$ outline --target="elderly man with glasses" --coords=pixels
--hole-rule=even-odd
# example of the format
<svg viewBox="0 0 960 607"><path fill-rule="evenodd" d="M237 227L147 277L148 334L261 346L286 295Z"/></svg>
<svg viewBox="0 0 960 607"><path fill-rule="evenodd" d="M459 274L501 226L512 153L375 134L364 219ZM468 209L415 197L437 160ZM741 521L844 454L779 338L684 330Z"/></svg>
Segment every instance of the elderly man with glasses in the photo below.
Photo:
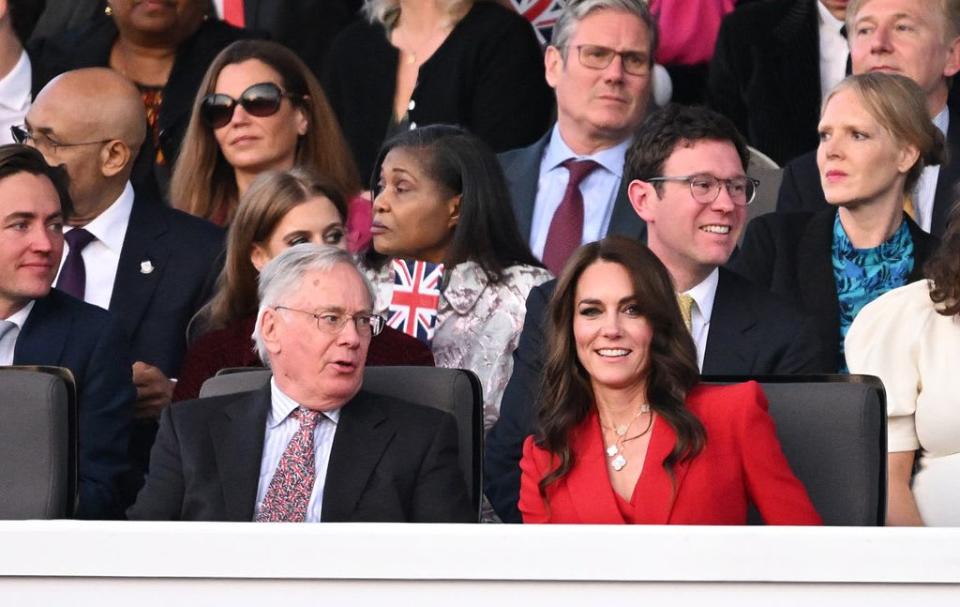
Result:
<svg viewBox="0 0 960 607"><path fill-rule="evenodd" d="M253 337L260 356L274 372L270 383L258 391L174 404L164 412L146 484L128 515L130 519L280 522L475 522L459 467L456 424L449 414L365 392L361 388L366 354L371 338L381 331L385 321L371 312L372 289L347 253L331 247L304 244L289 248L267 264L260 273L260 305Z"/></svg>
<svg viewBox="0 0 960 607"><path fill-rule="evenodd" d="M636 214L647 223L646 243L669 271L677 292L678 302L694 342L702 375L747 375L814 373L820 371L821 347L811 319L773 295L722 267L731 258L746 217L746 207L754 198L757 182L745 176L749 153L744 140L730 120L706 108L670 105L647 118L627 152L626 179L629 200ZM519 523L519 463L524 438L535 431L536 404L543 362L545 311L556 281L550 281L533 289L528 298L524 328L515 355L514 372L503 396L500 419L487 437L485 457L485 492L502 520Z"/></svg>

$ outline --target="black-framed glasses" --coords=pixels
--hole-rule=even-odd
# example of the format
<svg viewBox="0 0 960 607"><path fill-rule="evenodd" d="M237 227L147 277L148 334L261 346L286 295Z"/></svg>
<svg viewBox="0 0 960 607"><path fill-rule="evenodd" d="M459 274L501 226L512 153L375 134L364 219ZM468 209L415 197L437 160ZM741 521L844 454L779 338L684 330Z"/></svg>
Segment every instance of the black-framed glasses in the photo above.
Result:
<svg viewBox="0 0 960 607"><path fill-rule="evenodd" d="M376 314L361 312L352 315L333 310L329 310L318 312L312 312L291 307L278 305L273 307L277 310L288 310L312 316L316 321L318 329L325 333L335 335L340 333L346 325L348 320L352 320L358 333L362 336L375 336L381 333L385 325L384 318Z"/></svg>
<svg viewBox="0 0 960 607"><path fill-rule="evenodd" d="M230 123L235 109L237 105L242 106L247 113L256 117L268 117L277 114L284 96L293 100L302 99L302 96L284 92L277 84L270 82L265 82L252 85L243 91L239 99L235 99L225 94L217 93L208 94L202 99L200 107L200 116L204 123L211 128L221 128Z"/></svg>
<svg viewBox="0 0 960 607"><path fill-rule="evenodd" d="M56 152L58 148L74 147L92 145L100 145L113 140L111 139L105 139L94 141L69 143L57 141L48 135L43 133L34 133L24 125L12 125L10 128L13 139L17 144L32 145L39 149L46 149Z"/></svg>
<svg viewBox="0 0 960 607"><path fill-rule="evenodd" d="M642 180L651 183L672 181L679 182L684 182L688 184L692 197L701 204L711 204L718 198L721 186L725 187L731 200L735 205L742 206L749 205L755 198L759 180L748 177L738 177L727 179L721 179L709 174L699 174L687 176L664 176Z"/></svg>
<svg viewBox="0 0 960 607"><path fill-rule="evenodd" d="M650 74L651 64L649 53L638 51L618 51L604 46L584 44L574 47L577 51L579 62L585 67L592 69L601 70L607 68L612 62L615 56L620 56L624 72L637 76L644 76Z"/></svg>

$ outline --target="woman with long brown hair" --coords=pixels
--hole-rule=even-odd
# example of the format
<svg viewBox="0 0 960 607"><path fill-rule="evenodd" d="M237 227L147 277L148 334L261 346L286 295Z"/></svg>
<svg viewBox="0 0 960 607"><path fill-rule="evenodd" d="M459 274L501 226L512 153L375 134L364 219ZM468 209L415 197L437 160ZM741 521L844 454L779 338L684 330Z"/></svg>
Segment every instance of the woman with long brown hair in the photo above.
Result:
<svg viewBox="0 0 960 607"><path fill-rule="evenodd" d="M853 323L846 339L847 358L851 372L875 375L882 379L887 394L888 499L887 524L894 525L960 526L960 512L957 508L960 489L960 394L956 377L956 362L960 357L960 206L954 205L940 247L924 268L927 280L918 281L888 292L864 307Z"/></svg>
<svg viewBox="0 0 960 607"><path fill-rule="evenodd" d="M566 264L550 305L547 350L537 436L528 438L524 446L519 507L525 523L558 523L745 524L748 500L756 505L767 524L816 524L821 522L800 482L794 477L780 447L761 388L754 382L725 386L700 386L694 346L681 316L669 274L653 253L634 239L611 237L581 247Z"/></svg>
<svg viewBox="0 0 960 607"><path fill-rule="evenodd" d="M286 170L296 166L307 167L324 175L348 200L360 192L360 180L332 110L320 85L305 64L290 50L277 43L258 40L243 40L228 46L213 60L200 87L171 183L170 198L174 206L222 225L229 223L244 192L257 175L266 170Z"/></svg>

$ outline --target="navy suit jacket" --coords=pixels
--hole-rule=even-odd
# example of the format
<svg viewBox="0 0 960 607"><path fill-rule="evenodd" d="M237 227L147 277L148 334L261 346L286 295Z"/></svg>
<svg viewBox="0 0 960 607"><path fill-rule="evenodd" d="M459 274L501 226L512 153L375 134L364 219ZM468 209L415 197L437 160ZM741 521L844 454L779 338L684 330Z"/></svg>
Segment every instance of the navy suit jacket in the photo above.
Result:
<svg viewBox="0 0 960 607"><path fill-rule="evenodd" d="M190 320L208 299L224 241L224 230L209 222L170 208L155 200L138 195L134 202L119 260L110 306L110 311L125 331L130 340L133 359L158 367L167 377L174 378L179 374L186 349L186 332ZM150 450L157 431L157 422L150 419L136 419L132 427L130 453L132 468L130 478L123 481L126 504L131 503L140 487L148 465Z"/></svg>
<svg viewBox="0 0 960 607"><path fill-rule="evenodd" d="M75 377L78 401L79 501L74 513L77 518L98 519L118 518L122 513L122 500L117 489L120 477L127 469L130 420L136 393L132 382L131 361L126 337L110 314L52 288L48 295L37 300L16 341L13 363L19 365L51 365L69 368Z"/></svg>
<svg viewBox="0 0 960 607"><path fill-rule="evenodd" d="M500 153L498 157L508 183L514 213L519 229L525 240L529 245L539 178L541 161L553 131L552 127L541 139L529 146ZM617 234L642 239L646 237L646 224L635 212L627 197L627 180L623 179L616 197L607 235Z"/></svg>
<svg viewBox="0 0 960 607"><path fill-rule="evenodd" d="M815 151L799 157L785 166L777 203L777 212L815 212L831 207L824 197ZM949 112L950 118L946 139L948 159L946 164L941 165L935 192L930 233L939 238L943 235L950 210L957 199L956 187L960 179L960 113L951 107Z"/></svg>
<svg viewBox="0 0 960 607"><path fill-rule="evenodd" d="M811 320L783 301L724 268L720 268L720 275L712 312L702 371L704 375L741 375L748 376L820 372L818 362L823 355ZM536 431L536 401L540 388L544 349L544 326L548 303L557 282L553 280L534 288L527 299L527 311L518 346L514 353L514 369L501 401L500 417L486 437L484 468L484 491L503 522L521 522L517 505L520 483L519 463L525 438Z"/></svg>
<svg viewBox="0 0 960 607"><path fill-rule="evenodd" d="M456 424L451 414L361 391L341 409L324 484L321 519L326 522L476 522L476 513L471 509L458 460ZM253 521L267 418L271 405L270 384L254 392L176 403L163 412L148 479L134 506L128 512L129 519L154 520Z"/></svg>

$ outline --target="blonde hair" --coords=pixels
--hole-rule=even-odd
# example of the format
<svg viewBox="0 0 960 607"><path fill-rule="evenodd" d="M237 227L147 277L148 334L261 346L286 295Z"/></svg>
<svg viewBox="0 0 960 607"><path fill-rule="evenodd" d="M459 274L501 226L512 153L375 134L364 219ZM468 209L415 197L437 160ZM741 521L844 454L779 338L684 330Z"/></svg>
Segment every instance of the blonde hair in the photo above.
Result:
<svg viewBox="0 0 960 607"><path fill-rule="evenodd" d="M960 0L936 0L937 7L939 12L937 22L944 24L944 42L948 42L960 34ZM845 20L848 38L852 38L855 34L855 15L871 0L852 0L848 3L845 15ZM909 0L914 3L918 0Z"/></svg>
<svg viewBox="0 0 960 607"><path fill-rule="evenodd" d="M943 134L931 121L923 92L913 80L901 75L873 72L847 77L831 90L824 100L821 115L833 96L844 90L851 90L858 96L867 112L901 145L912 145L919 151L919 158L908 171L904 185L904 191L909 192L913 190L925 166L943 164L946 160L946 148Z"/></svg>
<svg viewBox="0 0 960 607"><path fill-rule="evenodd" d="M198 91L182 147L173 172L170 188L170 199L176 207L197 216L208 219L221 214L229 221L237 205L238 193L234 172L222 153L210 128L201 121L199 109L203 98L214 91L219 74L225 66L256 58L280 74L282 89L301 98L295 102L303 109L308 121L307 133L298 140L294 164L317 170L333 183L343 197L348 198L360 191L359 175L336 118L318 81L299 57L282 45L265 40L242 40L233 43L218 54L210 66Z"/></svg>
<svg viewBox="0 0 960 607"><path fill-rule="evenodd" d="M400 5L399 0L364 0L362 11L370 23L381 23L385 29L389 30L396 26L400 13ZM452 16L466 14L469 6L473 4L475 0L441 0L448 15Z"/></svg>

